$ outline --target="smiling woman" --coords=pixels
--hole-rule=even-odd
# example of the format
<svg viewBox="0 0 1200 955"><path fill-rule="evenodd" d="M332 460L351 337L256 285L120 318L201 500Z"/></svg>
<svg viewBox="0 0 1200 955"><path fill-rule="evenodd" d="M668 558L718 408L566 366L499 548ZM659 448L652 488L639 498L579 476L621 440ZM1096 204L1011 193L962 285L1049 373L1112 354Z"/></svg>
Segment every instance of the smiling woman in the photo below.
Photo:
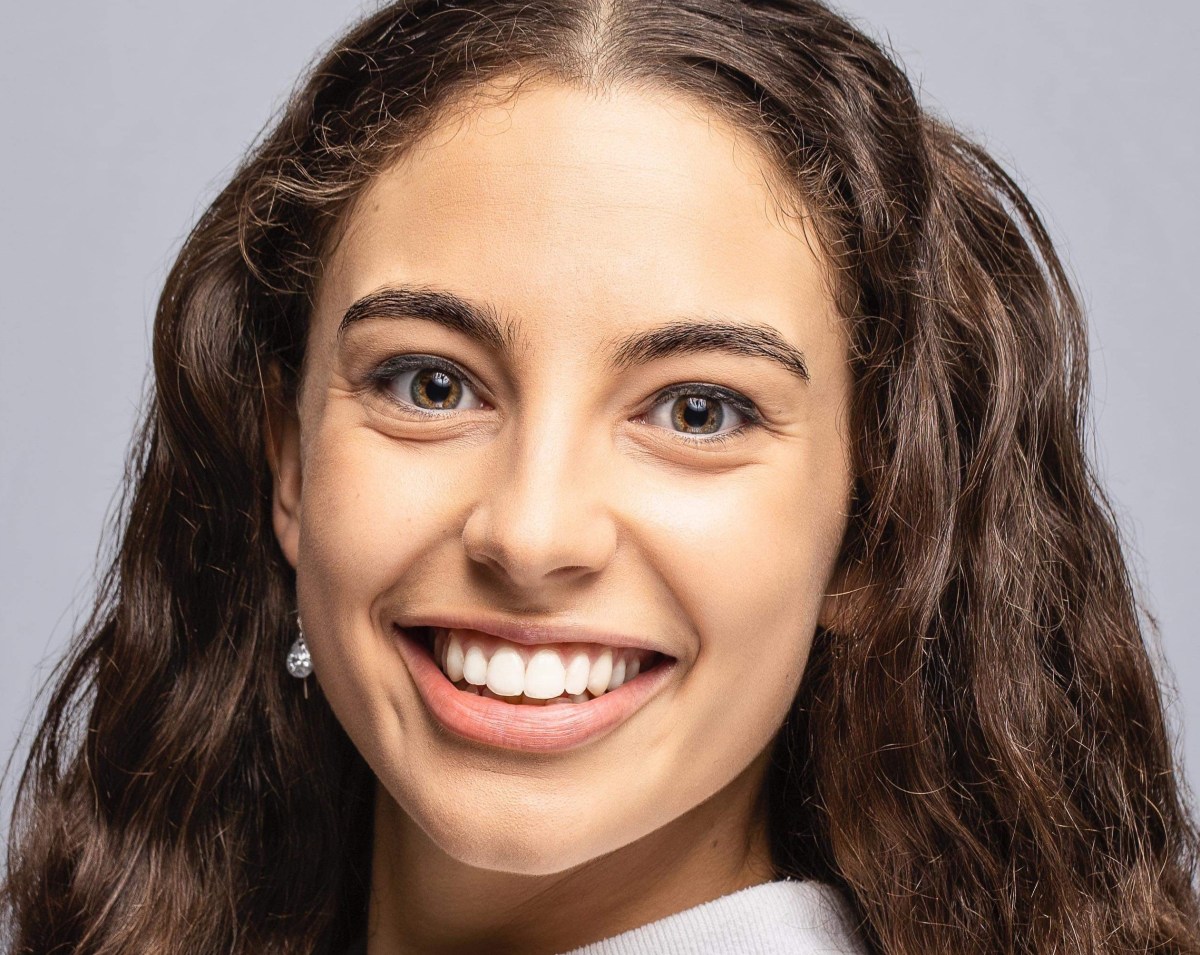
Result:
<svg viewBox="0 0 1200 955"><path fill-rule="evenodd" d="M155 394L138 452L122 550L52 700L23 782L5 894L15 952L488 953L1198 951L1194 831L1179 798L1159 700L1113 525L1082 451L1083 326L1076 298L1029 202L986 154L921 111L903 74L873 43L815 2L430 2L393 3L340 39L194 230L167 281L155 323Z"/></svg>
<svg viewBox="0 0 1200 955"><path fill-rule="evenodd" d="M814 241L773 199L755 143L678 94L621 87L592 91L524 78L475 89L449 130L439 126L378 172L339 224L314 292L296 411L274 417L274 527L296 579L306 638L325 699L383 786L375 804L372 935L381 950L435 951L465 940L506 940L514 951L558 951L772 879L766 822L760 802L772 739L792 705L844 531L851 484L846 416L850 385L845 338Z"/></svg>

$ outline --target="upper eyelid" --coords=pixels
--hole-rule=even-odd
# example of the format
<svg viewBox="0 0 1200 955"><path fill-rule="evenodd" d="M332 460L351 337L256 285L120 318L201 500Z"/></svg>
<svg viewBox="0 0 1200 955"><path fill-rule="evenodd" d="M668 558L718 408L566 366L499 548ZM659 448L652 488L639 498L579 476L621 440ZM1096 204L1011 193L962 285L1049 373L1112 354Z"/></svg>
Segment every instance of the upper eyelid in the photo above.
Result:
<svg viewBox="0 0 1200 955"><path fill-rule="evenodd" d="M463 369L458 363L438 356L419 354L393 356L378 364L367 373L366 379L373 383L387 382L402 372L431 367L460 376L476 391L487 391L478 382L475 376Z"/></svg>
<svg viewBox="0 0 1200 955"><path fill-rule="evenodd" d="M451 371L473 382L475 378L456 362L435 355L417 354L393 355L378 364L368 372L368 377L380 378L397 369L409 370L413 368L430 367L436 367L442 370Z"/></svg>
<svg viewBox="0 0 1200 955"><path fill-rule="evenodd" d="M696 382L682 382L665 387L657 392L655 406L683 394L698 394L727 402L753 422L761 421L762 416L754 402L747 397L733 390L721 386Z"/></svg>

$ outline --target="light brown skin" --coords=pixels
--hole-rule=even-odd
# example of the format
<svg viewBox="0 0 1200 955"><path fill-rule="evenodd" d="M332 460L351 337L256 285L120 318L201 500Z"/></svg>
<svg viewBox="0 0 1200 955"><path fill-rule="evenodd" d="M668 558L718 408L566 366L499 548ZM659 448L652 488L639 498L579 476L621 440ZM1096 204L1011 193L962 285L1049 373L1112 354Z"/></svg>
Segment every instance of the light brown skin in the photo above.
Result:
<svg viewBox="0 0 1200 955"><path fill-rule="evenodd" d="M276 422L274 523L282 549L297 571L298 598L317 676L334 711L378 778L368 953L492 951L561 952L772 878L759 796L770 744L796 694L816 624L832 612L831 585L850 492L847 350L823 259L798 219L785 215L767 186L765 161L746 135L676 95L618 89L598 98L561 85L527 88L511 102L484 102L441 126L373 182L353 208L324 269L311 325L297 419ZM599 740L564 754L530 754L484 746L444 733L423 704L390 634L393 615L437 610L498 611L572 620L653 638L680 661L673 683L626 723ZM702 322L716 316L772 327L807 356L807 383L763 358L714 352L670 357L616 375L605 365L614 338L682 318ZM435 286L493 306L512 321L519 348L500 354L426 320L368 319L336 334L344 310L363 294L396 282ZM363 375L392 354L433 354L456 364L484 389L435 421L419 418L382 393L363 390ZM659 393L680 382L719 385L753 400L765 422L719 448L692 448ZM732 406L724 405L726 432L740 423Z"/></svg>

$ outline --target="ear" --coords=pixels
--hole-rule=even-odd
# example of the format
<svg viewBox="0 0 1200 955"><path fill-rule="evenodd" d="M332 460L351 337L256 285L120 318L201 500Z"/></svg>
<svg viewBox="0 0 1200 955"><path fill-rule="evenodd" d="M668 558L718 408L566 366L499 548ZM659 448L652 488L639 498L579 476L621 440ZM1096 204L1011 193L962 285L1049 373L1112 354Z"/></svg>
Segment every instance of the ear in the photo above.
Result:
<svg viewBox="0 0 1200 955"><path fill-rule="evenodd" d="M832 575L826 589L818 615L818 627L836 633L844 630L851 597L855 588L845 568L839 563Z"/></svg>
<svg viewBox="0 0 1200 955"><path fill-rule="evenodd" d="M836 631L837 621L840 617L840 601L839 594L831 587L824 597L818 615L818 626L823 630Z"/></svg>
<svg viewBox="0 0 1200 955"><path fill-rule="evenodd" d="M847 539L851 533L858 485L851 477L849 462L847 468L846 504L843 513L844 524L834 563L818 613L817 623L820 628L835 634L848 632L850 619L860 612L859 603L867 580L864 564L848 557L846 549Z"/></svg>
<svg viewBox="0 0 1200 955"><path fill-rule="evenodd" d="M273 528L283 554L293 568L297 567L300 523L301 486L300 429L295 403L286 400L282 373L277 363L272 362L267 369L267 377L264 383L264 425L265 449L273 480L273 499L272 510Z"/></svg>

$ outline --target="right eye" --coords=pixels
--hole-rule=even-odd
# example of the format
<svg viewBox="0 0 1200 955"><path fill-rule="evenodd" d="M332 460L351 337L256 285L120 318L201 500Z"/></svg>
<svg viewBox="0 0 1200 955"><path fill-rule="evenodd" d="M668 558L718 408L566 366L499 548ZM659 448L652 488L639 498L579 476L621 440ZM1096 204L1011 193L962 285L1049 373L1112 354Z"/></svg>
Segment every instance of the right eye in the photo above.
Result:
<svg viewBox="0 0 1200 955"><path fill-rule="evenodd" d="M399 355L388 359L371 372L369 377L375 388L391 401L423 414L438 416L439 412L465 410L484 406L469 383L468 377L451 364L430 356L414 355Z"/></svg>

